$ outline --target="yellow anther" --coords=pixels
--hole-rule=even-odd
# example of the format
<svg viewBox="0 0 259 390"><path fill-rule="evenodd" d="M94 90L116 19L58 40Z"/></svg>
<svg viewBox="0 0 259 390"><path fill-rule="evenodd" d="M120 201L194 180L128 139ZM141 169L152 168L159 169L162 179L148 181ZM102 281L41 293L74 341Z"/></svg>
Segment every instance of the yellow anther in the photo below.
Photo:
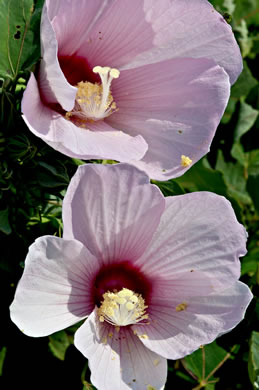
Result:
<svg viewBox="0 0 259 390"><path fill-rule="evenodd" d="M148 318L148 314L146 314L146 307L145 302L141 295L133 292L134 291L124 288L117 292L112 293L108 291L103 296L104 300L98 310L98 314L101 322L106 321L112 325L114 325L116 330L123 326L132 325L141 322L145 323Z"/></svg>
<svg viewBox="0 0 259 390"><path fill-rule="evenodd" d="M128 289L124 288L118 292L118 296L123 297L132 297L134 293L132 293L134 292Z"/></svg>
<svg viewBox="0 0 259 390"><path fill-rule="evenodd" d="M182 302L182 303L177 305L176 308L176 310L177 312L186 310L187 306L187 303L186 302Z"/></svg>
<svg viewBox="0 0 259 390"><path fill-rule="evenodd" d="M189 167L187 166L191 165L192 161L188 156L182 155L181 158L181 165L184 167Z"/></svg>
<svg viewBox="0 0 259 390"><path fill-rule="evenodd" d="M132 310L135 306L133 303L129 302L127 302L126 305L127 310Z"/></svg>
<svg viewBox="0 0 259 390"><path fill-rule="evenodd" d="M130 301L134 303L137 303L138 301L138 299L136 295L134 295L130 297Z"/></svg>
<svg viewBox="0 0 259 390"><path fill-rule="evenodd" d="M126 299L121 297L117 297L116 302L120 304L121 305L125 304L127 301ZM127 305L126 306L127 308Z"/></svg>

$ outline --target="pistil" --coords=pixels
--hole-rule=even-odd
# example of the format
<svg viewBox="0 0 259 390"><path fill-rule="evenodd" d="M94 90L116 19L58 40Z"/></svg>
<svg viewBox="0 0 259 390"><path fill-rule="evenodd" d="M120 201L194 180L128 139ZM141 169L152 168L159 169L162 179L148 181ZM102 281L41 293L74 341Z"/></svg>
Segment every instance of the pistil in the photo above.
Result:
<svg viewBox="0 0 259 390"><path fill-rule="evenodd" d="M97 83L93 83L86 81L80 81L77 85L78 89L76 99L75 106L73 110L66 113L66 119L79 119L79 121L85 121L89 120L96 121L101 120L110 115L117 110L117 106L113 99L111 92L111 86L112 80L118 78L120 74L119 70L114 68L106 67L96 66L93 68L93 72L99 74L101 80L101 84Z"/></svg>

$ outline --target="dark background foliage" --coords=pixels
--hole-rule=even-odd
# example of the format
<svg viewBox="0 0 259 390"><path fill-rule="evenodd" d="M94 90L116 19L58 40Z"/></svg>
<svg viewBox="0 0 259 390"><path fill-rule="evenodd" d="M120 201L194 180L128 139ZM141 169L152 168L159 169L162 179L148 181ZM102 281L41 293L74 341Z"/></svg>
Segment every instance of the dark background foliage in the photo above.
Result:
<svg viewBox="0 0 259 390"><path fill-rule="evenodd" d="M37 237L46 234L62 236L61 204L68 184L81 161L68 158L53 150L30 132L21 118L21 99L30 72L40 59L39 24L43 0L0 0L0 200L0 282L1 296L0 369L0 389L66 389L85 390L94 388L89 383L90 375L86 361L73 345L74 327L45 338L30 338L21 333L9 319L9 306L13 298L16 285L21 276L28 247ZM246 390L259 389L259 333L257 328L259 313L258 289L259 281L259 198L258 194L259 182L259 69L258 65L259 47L259 0L215 0L210 1L231 25L241 48L244 61L244 70L232 90L230 100L215 137L209 154L195 165L181 178L163 183L156 183L167 197L193 191L211 191L224 196L230 200L238 218L248 231L248 254L241 260L242 280L250 287L255 297L249 307L244 320L231 332L221 337L215 342L178 361L170 361L166 389L191 389L224 390L241 389Z"/></svg>

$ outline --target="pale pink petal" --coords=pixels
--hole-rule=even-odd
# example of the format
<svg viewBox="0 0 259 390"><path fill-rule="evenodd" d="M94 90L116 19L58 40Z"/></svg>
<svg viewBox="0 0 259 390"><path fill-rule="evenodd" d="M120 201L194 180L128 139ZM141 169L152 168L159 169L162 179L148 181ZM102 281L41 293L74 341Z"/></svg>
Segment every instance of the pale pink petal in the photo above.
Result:
<svg viewBox="0 0 259 390"><path fill-rule="evenodd" d="M162 358L144 346L130 328L125 328L121 327L118 333L114 327L107 324L108 323L101 324L97 318L95 312L93 312L75 334L75 345L89 361L89 367L91 371L91 381L93 385L99 389L106 390L140 390L147 389L149 385L158 390L162 390L166 381L167 369L167 364L166 359Z"/></svg>
<svg viewBox="0 0 259 390"><path fill-rule="evenodd" d="M79 47L89 39L88 35L91 28L99 19L106 9L110 7L114 0L78 0L75 2L67 0L58 0L52 1L48 0L46 3L48 14L55 32L58 43L58 54L62 56L70 56L77 52ZM69 29L68 26L68 14L69 16Z"/></svg>
<svg viewBox="0 0 259 390"><path fill-rule="evenodd" d="M128 164L104 165L91 164L80 166L71 181L64 199L63 206L64 238L75 238L84 243L97 258L106 262L117 261L132 261L142 255L150 241L159 223L161 215L164 210L165 201L159 189L155 186L149 184L149 178L142 172Z"/></svg>
<svg viewBox="0 0 259 390"><path fill-rule="evenodd" d="M176 274L185 272L198 271L214 278L215 282L225 288L229 283L233 283L240 276L240 264L239 257L246 253L246 233L244 227L237 222L234 212L229 201L218 195L206 192L199 192L166 198L166 208L161 218L159 227L153 237L152 242L143 255L136 263L145 274L155 277L175 278Z"/></svg>
<svg viewBox="0 0 259 390"><path fill-rule="evenodd" d="M210 60L185 58L186 59L174 59L121 72L120 76L113 84L113 95L119 110L105 120L113 127L125 130L128 134L135 135L141 134L148 143L148 150L142 160L135 164L146 172L155 180L165 180L182 175L189 167L181 166L181 155L187 156L195 163L208 152L217 127L223 114L229 98L230 88L229 79L225 71Z"/></svg>
<svg viewBox="0 0 259 390"><path fill-rule="evenodd" d="M141 159L147 150L147 145L142 136L132 137L121 131L115 130L103 121L96 123L89 123L88 129L78 127L57 112L50 109L42 103L37 83L32 73L24 95L22 103L23 118L31 131L55 149L71 157L86 159L96 159L100 158L107 159L114 159L120 161L128 161Z"/></svg>
<svg viewBox="0 0 259 390"><path fill-rule="evenodd" d="M179 299L183 300L195 296L206 296L211 293L222 288L222 284L212 275L210 276L207 274L193 269L186 272L181 272L171 273L166 276L162 277L158 274L154 274L152 285L152 302L158 302L166 297L170 296L172 300L176 299L179 304Z"/></svg>
<svg viewBox="0 0 259 390"><path fill-rule="evenodd" d="M252 295L248 286L240 282L236 282L225 290L211 294L205 297L196 297L190 298L184 302L186 308L181 311L176 309L177 305L183 303L181 300L177 301L170 298L170 290L167 298L157 304L152 305L149 311L150 317L150 324L141 326L133 326L136 331L140 331L149 337L140 339L146 347L166 358L173 359L179 359L191 353L202 345L210 343L218 336L230 330L238 324L244 317L245 311L252 298Z"/></svg>
<svg viewBox="0 0 259 390"><path fill-rule="evenodd" d="M212 59L226 70L230 78L231 83L234 83L242 69L242 59L239 48L235 39L230 25L224 20L223 16L218 13L207 0L163 0L159 1L153 0L144 0L144 8L146 16L146 20L151 24L155 36L153 40L153 48L141 54L129 64L126 66L129 68L160 61L171 58L183 57L204 58Z"/></svg>
<svg viewBox="0 0 259 390"><path fill-rule="evenodd" d="M12 321L27 335L36 337L48 335L52 333L67 327L77 322L91 313L94 307L90 291L89 286L96 272L97 261L87 249L79 242L75 240L66 240L52 236L43 236L35 241L30 247L25 263L25 267L23 275L17 287L15 297L10 309Z"/></svg>
<svg viewBox="0 0 259 390"><path fill-rule="evenodd" d="M59 45L59 54L63 56L75 54L86 58L91 67L97 65L117 67L128 62L144 51L153 47L153 40L155 35L150 24L146 21L145 14L143 7L143 1L135 0L114 1L92 0L88 1L84 0L77 0L77 2L63 1L62 6L50 11L51 15L56 15L53 21L53 25L56 32ZM68 13L70 18L69 21L70 28L67 30L67 17Z"/></svg>
<svg viewBox="0 0 259 390"><path fill-rule="evenodd" d="M48 16L47 5L45 4L42 11L41 28L41 52L42 58L38 77L38 81L40 85L41 94L41 98L50 103L59 103L66 111L72 110L74 106L77 89L69 84L64 75L60 67L57 56L58 52L58 46L53 28Z"/></svg>

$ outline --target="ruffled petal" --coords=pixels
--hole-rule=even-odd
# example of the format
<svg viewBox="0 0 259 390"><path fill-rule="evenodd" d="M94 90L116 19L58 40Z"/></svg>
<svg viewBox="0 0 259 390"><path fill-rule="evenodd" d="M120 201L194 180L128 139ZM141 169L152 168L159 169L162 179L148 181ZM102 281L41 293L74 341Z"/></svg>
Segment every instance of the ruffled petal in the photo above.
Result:
<svg viewBox="0 0 259 390"><path fill-rule="evenodd" d="M238 223L231 205L224 197L208 192L199 192L166 198L166 208L161 218L160 224L153 237L151 244L140 259L136 263L146 275L168 279L174 279L177 274L199 271L214 279L218 286L225 287L239 278L240 274L240 264L239 257L246 254L246 233L244 227Z"/></svg>
<svg viewBox="0 0 259 390"><path fill-rule="evenodd" d="M121 327L119 333L113 327L105 323L101 325L94 311L75 334L75 345L88 359L91 372L91 381L93 385L99 389L106 390L142 390L148 388L149 385L158 390L162 390L166 381L167 369L167 364L166 359L162 358L145 347L138 338L130 329Z"/></svg>
<svg viewBox="0 0 259 390"><path fill-rule="evenodd" d="M153 40L153 48L141 54L134 60L126 66L127 68L140 66L146 64L157 62L171 58L189 57L196 58L205 58L214 60L217 64L223 67L230 77L231 84L235 82L242 70L242 59L241 54L230 25L224 19L222 15L217 12L207 0L163 0L159 1L153 0L144 0L144 8L146 16L146 21L150 23L154 32L155 36Z"/></svg>
<svg viewBox="0 0 259 390"><path fill-rule="evenodd" d="M63 206L64 238L75 238L82 242L96 257L104 262L121 261L132 261L141 256L149 243L158 225L164 209L165 201L160 191L156 186L149 184L149 178L142 172L128 164L106 165L91 164L80 166L71 181L64 199Z"/></svg>
<svg viewBox="0 0 259 390"><path fill-rule="evenodd" d="M148 150L143 159L135 164L149 174L151 178L158 180L167 180L181 175L203 156L208 152L217 127L223 114L229 98L230 88L229 78L223 69L210 60L200 59L183 58L170 60L121 72L120 76L113 84L113 95L119 109L105 121L117 129L123 128L128 134L135 135L141 134L148 143ZM192 160L192 164L183 166L181 158L184 154Z"/></svg>
<svg viewBox="0 0 259 390"><path fill-rule="evenodd" d="M53 103L59 103L64 110L68 111L72 110L74 106L77 89L69 84L64 75L60 67L58 60L58 46L55 34L48 15L47 3L43 6L41 24L41 52L42 58L38 77L38 81L40 86L41 96L48 104Z"/></svg>
<svg viewBox="0 0 259 390"><path fill-rule="evenodd" d="M91 313L94 307L94 304L90 292L89 285L96 272L97 261L91 253L79 242L75 240L66 240L52 236L43 236L35 241L30 247L25 263L25 269L17 288L13 302L10 307L11 319L18 326L21 331L30 336L36 337L45 336L74 324Z"/></svg>
<svg viewBox="0 0 259 390"><path fill-rule="evenodd" d="M128 161L141 159L147 150L147 145L142 136L133 137L121 131L115 130L103 121L96 123L90 123L87 129L78 127L58 113L50 109L42 103L37 83L32 73L23 97L22 106L23 118L31 131L55 149L60 152L71 157L86 159L114 159L120 161Z"/></svg>
<svg viewBox="0 0 259 390"><path fill-rule="evenodd" d="M169 293L167 298L157 304L152 305L149 311L150 317L150 324L141 326L141 332L148 336L144 338L140 336L140 339L146 347L166 358L173 359L179 359L191 353L197 349L202 345L210 343L217 337L224 333L229 331L239 323L244 317L245 311L252 298L252 295L248 286L240 282L236 282L229 288L220 292L211 294L205 297L195 297L191 298L185 302L178 301L177 306L175 300L172 300ZM135 331L139 331L139 327L134 326Z"/></svg>

